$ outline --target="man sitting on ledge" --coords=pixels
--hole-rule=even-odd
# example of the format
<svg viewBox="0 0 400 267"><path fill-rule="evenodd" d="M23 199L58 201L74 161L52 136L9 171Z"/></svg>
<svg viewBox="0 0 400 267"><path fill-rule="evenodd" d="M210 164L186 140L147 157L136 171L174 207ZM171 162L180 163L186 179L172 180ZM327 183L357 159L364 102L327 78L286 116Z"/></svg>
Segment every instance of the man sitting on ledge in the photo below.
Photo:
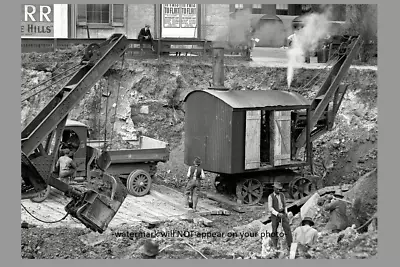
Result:
<svg viewBox="0 0 400 267"><path fill-rule="evenodd" d="M150 30L150 25L146 24L144 28L141 29L139 33L138 38L140 42L140 48L142 52L143 50L143 41L145 40L151 43L151 48L153 52L154 50L153 39Z"/></svg>

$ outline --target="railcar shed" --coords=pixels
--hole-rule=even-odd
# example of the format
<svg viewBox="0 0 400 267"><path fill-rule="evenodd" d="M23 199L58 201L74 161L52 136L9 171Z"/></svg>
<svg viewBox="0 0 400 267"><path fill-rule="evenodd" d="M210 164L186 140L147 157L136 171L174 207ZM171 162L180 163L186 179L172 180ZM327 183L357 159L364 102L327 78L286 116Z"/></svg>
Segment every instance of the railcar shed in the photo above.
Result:
<svg viewBox="0 0 400 267"><path fill-rule="evenodd" d="M294 144L292 132L294 128L292 111L302 110L308 121L311 106L311 102L299 94L292 92L272 90L210 90L195 90L187 94L184 100L185 104L185 164L191 164L197 155L202 159L202 166L206 171L223 174L238 174L248 171L265 170L296 165L306 165L309 160L294 160L290 149ZM309 136L311 131L307 130Z"/></svg>

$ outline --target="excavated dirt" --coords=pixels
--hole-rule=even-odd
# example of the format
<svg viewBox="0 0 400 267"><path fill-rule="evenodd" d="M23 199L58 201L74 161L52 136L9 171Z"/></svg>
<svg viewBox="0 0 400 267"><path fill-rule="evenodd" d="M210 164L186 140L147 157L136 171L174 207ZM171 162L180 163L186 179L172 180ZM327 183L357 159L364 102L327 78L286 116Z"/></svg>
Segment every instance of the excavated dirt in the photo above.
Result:
<svg viewBox="0 0 400 267"><path fill-rule="evenodd" d="M184 111L182 101L187 93L195 89L207 89L212 78L212 67L209 60L201 64L198 59L189 57L161 61L147 60L143 61L125 60L124 67L117 63L70 114L69 118L78 120L90 126L93 139L113 138L116 148L123 138L132 138L136 131L141 131L144 135L169 142L172 148L169 163L159 164L156 182L182 190L187 166L183 162L183 143ZM335 128L314 143L315 172L322 174L322 164L326 159L324 151L329 150L333 167L324 181L325 185L349 184L377 167L377 138L378 134L377 117L377 72L373 70L350 69L344 80L350 85L337 116ZM99 245L92 247L81 242L78 237L88 232L87 230L71 229L43 229L36 227L22 230L21 252L23 258L140 258L138 250L144 239L110 237ZM237 238L159 238L161 248L174 244L162 252L158 258L203 258L200 254L182 243L187 241L208 258L250 258L262 251L259 237ZM235 90L245 89L250 90L258 89L287 90L286 68L258 67L249 67L247 62L239 62L227 57L225 71L225 86ZM60 73L60 67L65 70L77 63L76 59L64 64L76 53L77 49L67 52L39 54L22 54L21 81L22 98L38 91L28 89ZM333 236L321 237L320 246L313 254L312 258L371 258L376 254L377 244L377 233L359 235L354 234L340 243L326 241ZM160 225L156 229L180 230L187 229L200 232L229 232L234 227L247 224L265 215L263 210L225 216L207 216L215 225L207 228L184 222ZM296 71L291 90L299 93L311 99L322 84L323 78L312 87L301 88L318 73L322 76L327 75L327 70L300 69ZM22 103L21 121L22 127L41 109L57 90L56 86ZM213 190L213 175L208 173L203 190ZM146 231L144 225L128 226L129 231ZM112 93L109 98L102 98L100 93L107 93L108 88ZM143 107L148 107L148 112L144 111Z"/></svg>

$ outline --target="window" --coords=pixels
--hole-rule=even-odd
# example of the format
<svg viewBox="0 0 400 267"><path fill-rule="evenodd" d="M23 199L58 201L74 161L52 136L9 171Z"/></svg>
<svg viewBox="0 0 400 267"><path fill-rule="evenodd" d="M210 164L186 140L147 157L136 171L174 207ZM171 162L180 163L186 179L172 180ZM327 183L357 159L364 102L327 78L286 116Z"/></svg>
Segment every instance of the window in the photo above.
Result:
<svg viewBox="0 0 400 267"><path fill-rule="evenodd" d="M288 15L288 4L276 4L276 15Z"/></svg>
<svg viewBox="0 0 400 267"><path fill-rule="evenodd" d="M262 4L253 4L252 7L252 14L261 14L262 8Z"/></svg>
<svg viewBox="0 0 400 267"><path fill-rule="evenodd" d="M124 26L124 15L125 11L124 4L77 4L77 25L84 26L88 25L107 26Z"/></svg>

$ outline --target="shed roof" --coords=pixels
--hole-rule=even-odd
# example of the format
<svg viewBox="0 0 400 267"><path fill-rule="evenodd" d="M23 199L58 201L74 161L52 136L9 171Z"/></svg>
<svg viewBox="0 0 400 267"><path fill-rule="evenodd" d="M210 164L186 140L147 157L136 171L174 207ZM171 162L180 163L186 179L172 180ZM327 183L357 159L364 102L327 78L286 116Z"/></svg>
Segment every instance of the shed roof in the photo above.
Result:
<svg viewBox="0 0 400 267"><path fill-rule="evenodd" d="M231 90L227 91L211 90L195 90L186 95L184 102L186 102L187 98L192 94L198 92L202 92L213 96L219 99L224 102L228 105L235 109L243 109L256 108L275 107L310 106L311 102L309 100L297 93L284 91L272 90Z"/></svg>
<svg viewBox="0 0 400 267"><path fill-rule="evenodd" d="M88 126L78 121L67 119L66 124L65 126L74 127L84 127L88 128Z"/></svg>

